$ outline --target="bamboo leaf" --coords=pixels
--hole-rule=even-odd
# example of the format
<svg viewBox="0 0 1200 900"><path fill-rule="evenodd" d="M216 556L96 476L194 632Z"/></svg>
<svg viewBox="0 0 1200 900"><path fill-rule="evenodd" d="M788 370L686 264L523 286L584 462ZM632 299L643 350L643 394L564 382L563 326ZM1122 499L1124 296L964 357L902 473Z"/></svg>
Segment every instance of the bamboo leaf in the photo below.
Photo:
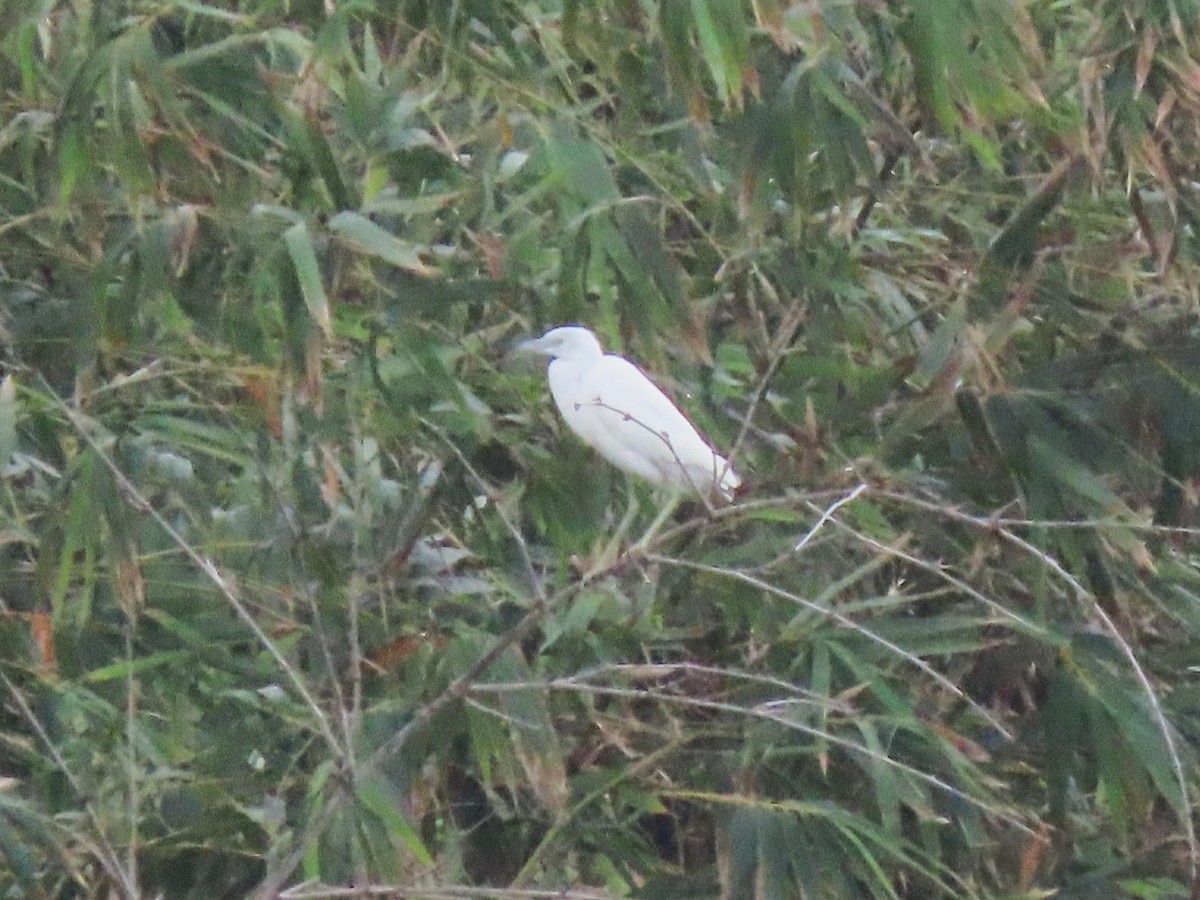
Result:
<svg viewBox="0 0 1200 900"><path fill-rule="evenodd" d="M304 222L299 222L284 231L284 240L296 271L297 276L309 313L328 341L333 338L333 330L332 319L322 277L311 237Z"/></svg>
<svg viewBox="0 0 1200 900"><path fill-rule="evenodd" d="M330 219L328 226L332 233L355 250L366 255L375 257L385 262L418 275L430 275L435 271L421 260L420 254L424 249L400 239L359 213L344 211Z"/></svg>
<svg viewBox="0 0 1200 900"><path fill-rule="evenodd" d="M423 866L434 866L434 860L414 828L400 812L395 797L391 797L378 778L360 779L356 785L355 796L363 805L382 821L393 839L400 845L405 847Z"/></svg>

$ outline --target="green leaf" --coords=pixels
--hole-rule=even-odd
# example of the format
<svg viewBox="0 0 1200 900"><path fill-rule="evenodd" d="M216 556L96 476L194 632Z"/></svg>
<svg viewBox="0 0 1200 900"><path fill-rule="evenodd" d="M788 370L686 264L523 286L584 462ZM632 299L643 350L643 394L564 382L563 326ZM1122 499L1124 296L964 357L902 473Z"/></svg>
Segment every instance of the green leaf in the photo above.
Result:
<svg viewBox="0 0 1200 900"><path fill-rule="evenodd" d="M329 221L328 226L334 235L358 252L375 257L390 264L419 275L430 275L436 271L421 261L419 254L425 249L400 239L359 213L344 210Z"/></svg>
<svg viewBox="0 0 1200 900"><path fill-rule="evenodd" d="M897 770L880 758L870 758L867 765L871 781L874 787L876 800L883 829L899 837L902 833L901 820L900 792L897 785L898 775ZM864 745L880 757L886 757L887 753L872 722L864 718L855 723L863 738Z"/></svg>
<svg viewBox="0 0 1200 900"><path fill-rule="evenodd" d="M320 121L313 113L306 118L307 137L317 168L330 193L335 209L348 210L354 205L351 195L342 177L325 132Z"/></svg>
<svg viewBox="0 0 1200 900"><path fill-rule="evenodd" d="M16 809L16 801L0 794L0 852L18 881L32 894L37 894L35 874L37 856L34 849L23 838L22 829L14 828L10 818L19 822L30 817L22 810Z"/></svg>
<svg viewBox="0 0 1200 900"><path fill-rule="evenodd" d="M175 665L193 657L192 651L162 651L92 670L86 674L85 681L95 683L119 680L164 666Z"/></svg>
<svg viewBox="0 0 1200 900"><path fill-rule="evenodd" d="M332 339L333 335L332 319L322 277L311 237L304 222L299 222L284 231L284 240L296 271L297 276L309 313L327 339Z"/></svg>
<svg viewBox="0 0 1200 900"><path fill-rule="evenodd" d="M15 381L13 374L7 374L0 382L0 472L7 467L12 456L19 449L17 432L18 410Z"/></svg>
<svg viewBox="0 0 1200 900"><path fill-rule="evenodd" d="M400 811L400 799L391 791L386 788L381 777L360 777L355 786L355 798L384 823L394 841L408 850L423 866L431 867L435 864L433 858L415 830Z"/></svg>
<svg viewBox="0 0 1200 900"><path fill-rule="evenodd" d="M720 98L727 105L740 105L744 71L748 67L749 45L748 30L740 4L733 4L717 0L691 0L691 8L702 54L715 84Z"/></svg>

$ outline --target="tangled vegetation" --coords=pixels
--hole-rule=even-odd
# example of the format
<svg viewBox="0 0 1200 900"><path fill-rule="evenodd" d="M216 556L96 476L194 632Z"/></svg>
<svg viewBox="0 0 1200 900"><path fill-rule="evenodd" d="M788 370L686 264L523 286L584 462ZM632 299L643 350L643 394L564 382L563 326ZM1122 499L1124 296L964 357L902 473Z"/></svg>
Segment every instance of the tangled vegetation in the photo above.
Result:
<svg viewBox="0 0 1200 900"><path fill-rule="evenodd" d="M1200 681L1200 193L1200 4L1195 0L894 0L592 0L35 0L0 4L0 884L5 897L838 898L1195 897ZM641 553L609 546L623 518L644 529L661 499L597 460L556 419L540 369L507 353L514 341L568 321L585 323L652 373L745 477L740 497L718 511L687 503Z"/></svg>

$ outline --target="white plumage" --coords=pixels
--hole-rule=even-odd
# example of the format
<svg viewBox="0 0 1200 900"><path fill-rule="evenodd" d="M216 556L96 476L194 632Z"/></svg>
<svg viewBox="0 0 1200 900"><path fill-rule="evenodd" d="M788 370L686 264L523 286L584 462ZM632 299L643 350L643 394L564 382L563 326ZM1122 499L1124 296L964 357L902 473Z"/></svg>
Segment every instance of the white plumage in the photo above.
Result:
<svg viewBox="0 0 1200 900"><path fill-rule="evenodd" d="M579 325L552 329L540 338L522 343L517 349L550 357L548 377L553 398L568 427L615 466L677 492L698 492L730 501L742 481L725 459L717 453L673 403L637 366L620 356L604 353L595 334Z"/></svg>

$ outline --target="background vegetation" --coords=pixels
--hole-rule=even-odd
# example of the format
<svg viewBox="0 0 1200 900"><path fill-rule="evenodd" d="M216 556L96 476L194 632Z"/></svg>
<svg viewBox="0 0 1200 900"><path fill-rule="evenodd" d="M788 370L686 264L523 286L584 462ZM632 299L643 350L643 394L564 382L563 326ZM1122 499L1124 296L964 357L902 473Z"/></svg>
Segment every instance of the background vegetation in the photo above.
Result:
<svg viewBox="0 0 1200 900"><path fill-rule="evenodd" d="M35 0L0 3L0 480L0 888L7 897L334 897L371 889L418 897L1190 897L1198 889L1195 803L1200 722L1200 553L1195 537L1200 444L1200 10L1195 0L806 0L230 0ZM632 508L635 534L656 512L654 494L601 464L556 421L539 368L507 356L512 341L575 320L650 369L744 473L744 496L712 517L693 503L638 557L600 552Z"/></svg>

